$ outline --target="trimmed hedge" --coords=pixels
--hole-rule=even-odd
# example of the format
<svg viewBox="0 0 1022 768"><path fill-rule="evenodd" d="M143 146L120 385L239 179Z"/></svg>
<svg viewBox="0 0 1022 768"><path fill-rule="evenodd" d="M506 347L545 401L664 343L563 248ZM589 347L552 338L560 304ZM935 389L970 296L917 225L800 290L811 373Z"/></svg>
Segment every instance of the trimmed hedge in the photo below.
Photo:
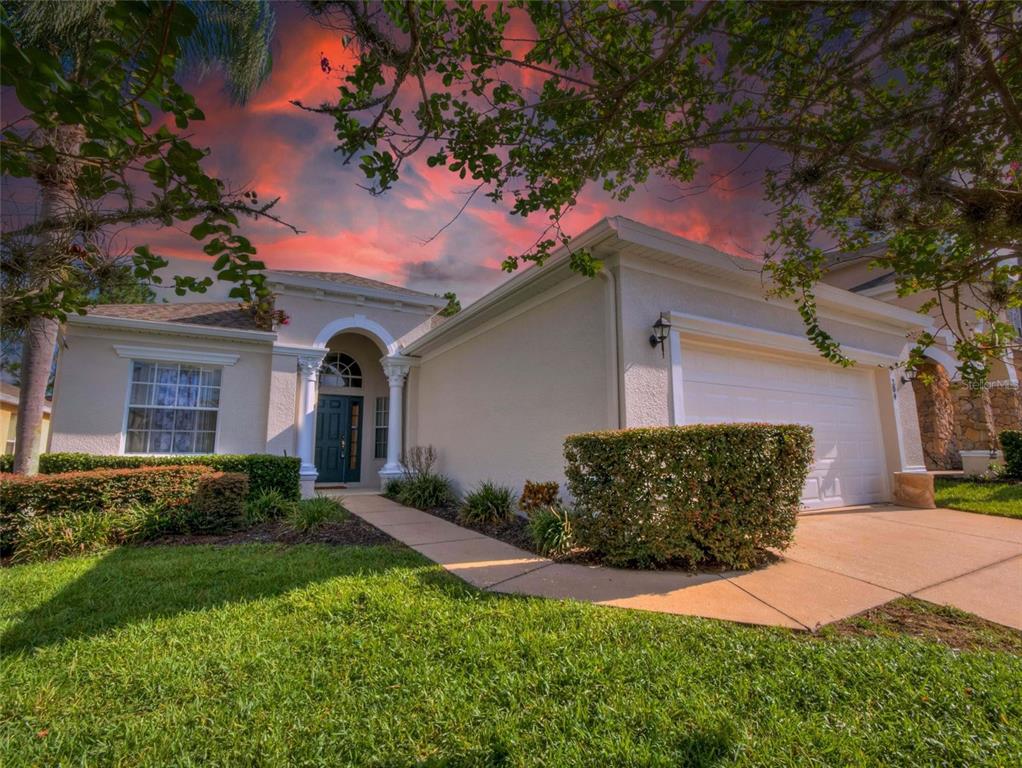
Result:
<svg viewBox="0 0 1022 768"><path fill-rule="evenodd" d="M245 503L249 493L249 478L243 473L229 473L217 472L200 477L188 512L185 516L185 526L189 532L201 534L225 533L241 527L245 520Z"/></svg>
<svg viewBox="0 0 1022 768"><path fill-rule="evenodd" d="M999 433L999 438L1005 463L1005 473L1008 478L1022 480L1022 430L1006 430Z"/></svg>
<svg viewBox="0 0 1022 768"><path fill-rule="evenodd" d="M45 453L40 456L40 473L51 474L75 471L153 466L204 465L221 472L246 474L249 479L249 499L255 499L265 491L276 490L288 500L297 500L300 496L300 458L266 454L215 454L188 456L137 456L97 455L85 453Z"/></svg>
<svg viewBox="0 0 1022 768"><path fill-rule="evenodd" d="M13 548L15 532L26 516L67 515L73 513L117 511L130 506L157 504L173 508L188 505L195 494L201 478L214 472L208 466L194 465L102 470L45 475L26 476L9 474L0 475L0 552L5 554Z"/></svg>
<svg viewBox="0 0 1022 768"><path fill-rule="evenodd" d="M576 504L572 519L574 544L587 548L610 565L642 567L682 563L693 566L706 562L741 568L755 564L766 547L786 548L793 538L802 489L813 459L812 428L798 425L726 424L618 430L569 436L565 442L567 484Z"/></svg>

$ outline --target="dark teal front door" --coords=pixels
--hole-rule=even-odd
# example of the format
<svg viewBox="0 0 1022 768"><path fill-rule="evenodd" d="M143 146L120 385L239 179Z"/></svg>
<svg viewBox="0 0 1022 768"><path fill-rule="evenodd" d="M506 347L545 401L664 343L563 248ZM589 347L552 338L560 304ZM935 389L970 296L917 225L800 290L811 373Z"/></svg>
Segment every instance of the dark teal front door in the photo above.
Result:
<svg viewBox="0 0 1022 768"><path fill-rule="evenodd" d="M319 395L318 403L315 454L315 463L318 473L318 482L337 482L341 483L358 482L360 478L360 445L362 433L362 397L331 395Z"/></svg>

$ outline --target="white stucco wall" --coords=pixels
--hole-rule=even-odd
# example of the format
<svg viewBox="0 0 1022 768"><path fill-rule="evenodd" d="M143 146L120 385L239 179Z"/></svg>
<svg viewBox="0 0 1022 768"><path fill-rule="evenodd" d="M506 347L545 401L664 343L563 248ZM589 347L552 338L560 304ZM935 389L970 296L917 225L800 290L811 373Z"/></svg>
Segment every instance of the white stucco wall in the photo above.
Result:
<svg viewBox="0 0 1022 768"><path fill-rule="evenodd" d="M407 383L409 412L407 446L432 444L439 454L438 470L448 475L462 492L483 480L493 480L520 492L525 479L563 481L563 439L572 433L610 427L611 370L608 365L610 292L607 280L572 277L569 290L558 293L563 285L547 293L552 297L511 318L517 306L475 333L463 334L451 348L429 355L412 372Z"/></svg>
<svg viewBox="0 0 1022 768"><path fill-rule="evenodd" d="M195 350L239 355L237 363L223 366L216 452L221 453L260 453L266 451L268 398L272 354L270 344L217 341L166 334L144 334L68 325L65 332L66 344L60 351L54 392L51 451L79 451L100 454L117 454L121 452L127 394L132 361L117 354L114 344L170 349Z"/></svg>
<svg viewBox="0 0 1022 768"><path fill-rule="evenodd" d="M661 312L674 311L801 337L804 333L803 323L792 304L781 299L766 301L760 296L745 297L687 282L682 274L672 278L669 267L645 264L640 258L622 264L620 272L623 384L625 422L628 427L665 424L668 418L669 364L659 348L651 348L648 341L652 326ZM905 337L895 329L879 330L824 317L824 327L842 344L883 354L900 355L905 346Z"/></svg>

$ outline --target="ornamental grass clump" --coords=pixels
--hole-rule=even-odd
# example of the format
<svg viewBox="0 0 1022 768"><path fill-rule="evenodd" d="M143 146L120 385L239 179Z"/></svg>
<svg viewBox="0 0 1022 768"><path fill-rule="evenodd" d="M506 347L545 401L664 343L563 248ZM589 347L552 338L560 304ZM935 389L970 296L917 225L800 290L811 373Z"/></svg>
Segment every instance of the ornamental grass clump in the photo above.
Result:
<svg viewBox="0 0 1022 768"><path fill-rule="evenodd" d="M532 511L529 522L529 531L539 555L556 557L563 555L570 551L573 545L573 528L570 512L566 508L555 506L550 506Z"/></svg>
<svg viewBox="0 0 1022 768"><path fill-rule="evenodd" d="M341 522L347 519L351 515L339 500L326 497L316 497L301 500L290 505L287 514L287 522L294 529L302 533L308 533L316 530L325 523L332 522Z"/></svg>
<svg viewBox="0 0 1022 768"><path fill-rule="evenodd" d="M803 487L813 459L812 429L801 425L725 424L631 429L572 435L565 440L566 475L575 506L573 529L575 543L611 565L627 567L651 567L680 564L692 567L709 564L745 569L759 562L767 548L785 549L792 541Z"/></svg>
<svg viewBox="0 0 1022 768"><path fill-rule="evenodd" d="M497 524L510 521L514 514L515 495L510 488L498 485L489 481L485 481L472 491L466 495L458 513L459 520L466 523L483 524Z"/></svg>

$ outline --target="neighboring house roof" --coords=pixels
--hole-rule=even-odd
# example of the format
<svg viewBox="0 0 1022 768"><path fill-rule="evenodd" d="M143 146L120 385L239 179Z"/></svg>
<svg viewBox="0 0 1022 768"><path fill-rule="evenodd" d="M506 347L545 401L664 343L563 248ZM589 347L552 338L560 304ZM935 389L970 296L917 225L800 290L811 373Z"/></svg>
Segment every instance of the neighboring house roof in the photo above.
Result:
<svg viewBox="0 0 1022 768"><path fill-rule="evenodd" d="M290 270L268 270L267 276L271 283L277 283L302 290L309 290L330 292L439 309L447 305L447 299L431 294L347 273L337 272Z"/></svg>
<svg viewBox="0 0 1022 768"><path fill-rule="evenodd" d="M167 322L210 327L243 330L260 330L251 312L239 306L238 302L195 302L189 303L145 304L115 304L99 305L90 309L88 315L96 317L109 317L160 322Z"/></svg>
<svg viewBox="0 0 1022 768"><path fill-rule="evenodd" d="M20 388L12 384L5 382L0 382L0 402L16 405L20 402ZM51 409L51 399L48 397L43 406L43 413L50 413Z"/></svg>

